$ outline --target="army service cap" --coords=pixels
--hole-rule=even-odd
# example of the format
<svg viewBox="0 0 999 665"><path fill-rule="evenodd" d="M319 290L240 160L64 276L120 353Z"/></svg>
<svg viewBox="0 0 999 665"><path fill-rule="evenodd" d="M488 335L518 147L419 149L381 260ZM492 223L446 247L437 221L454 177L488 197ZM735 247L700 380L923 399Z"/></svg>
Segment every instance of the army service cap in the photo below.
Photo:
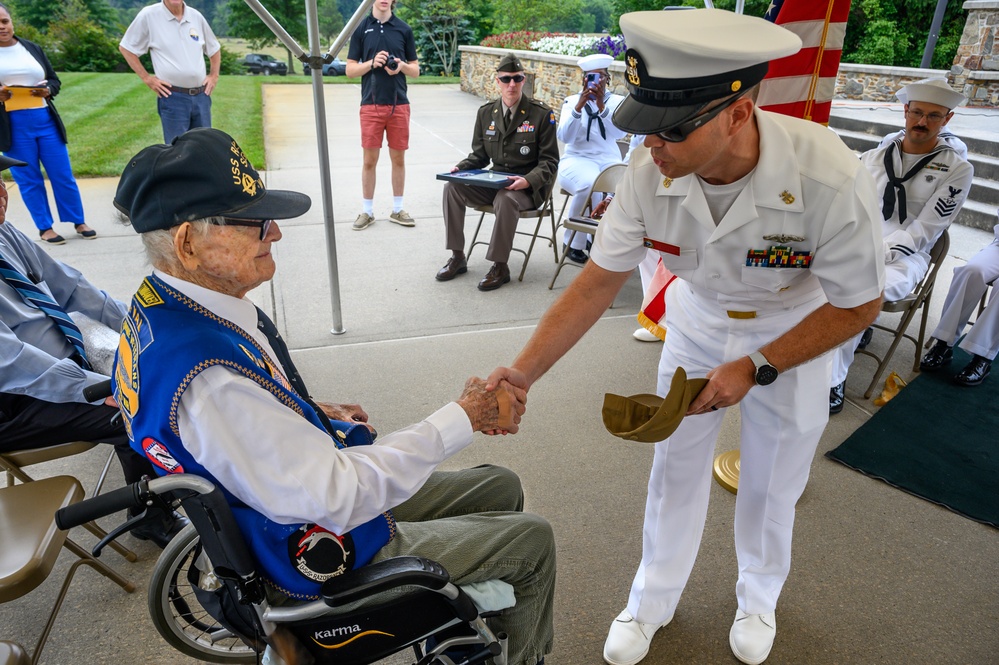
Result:
<svg viewBox="0 0 999 665"><path fill-rule="evenodd" d="M688 380L684 368L677 366L669 392L665 398L649 394L640 394L627 397L611 394L605 394L602 416L605 427L612 435L626 440L650 443L655 443L669 438L679 425L685 415L689 405L708 382L707 378L692 379Z"/></svg>
<svg viewBox="0 0 999 665"><path fill-rule="evenodd" d="M496 71L499 72L505 72L516 73L525 71L518 57L511 53L504 56L500 61Z"/></svg>
<svg viewBox="0 0 999 665"><path fill-rule="evenodd" d="M912 102L923 102L935 104L949 109L953 109L966 103L967 97L953 90L944 78L937 77L921 80L902 87L896 93L896 97L905 104Z"/></svg>
<svg viewBox="0 0 999 665"><path fill-rule="evenodd" d="M630 95L615 110L612 120L617 127L633 134L652 134L668 130L694 117L709 103L748 90L761 81L767 73L769 61L796 53L803 46L800 38L790 31L766 20L718 9L695 9L684 11L647 11L627 13L620 17L621 30L629 47L625 55L626 81Z"/></svg>

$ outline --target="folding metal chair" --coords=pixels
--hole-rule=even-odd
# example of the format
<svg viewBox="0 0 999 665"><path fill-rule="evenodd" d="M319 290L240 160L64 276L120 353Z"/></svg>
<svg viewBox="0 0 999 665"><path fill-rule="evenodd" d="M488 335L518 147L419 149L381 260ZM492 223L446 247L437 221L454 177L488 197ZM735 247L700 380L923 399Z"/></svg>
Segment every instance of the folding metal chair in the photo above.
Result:
<svg viewBox="0 0 999 665"><path fill-rule="evenodd" d="M554 213L552 196L550 192L540 208L520 211L520 220L527 219L538 219L532 232L517 230L515 234L531 237L530 245L526 251L513 246L512 251L523 254L525 258L518 280L522 282L534 245L538 239L547 240L551 243L554 255L554 260L558 262L558 254L555 243L556 222ZM489 241L476 241L486 214L494 214L493 205L481 205L472 208L481 213L480 217L467 252L466 257L470 258L472 251L476 245L488 245ZM545 217L551 218L551 236L541 234L540 230Z"/></svg>
<svg viewBox="0 0 999 665"><path fill-rule="evenodd" d="M930 251L930 263L925 275L909 295L899 300L883 302L881 312L902 313L898 323L894 328L878 323L871 325L875 329L891 333L893 337L891 344L883 357L872 351L870 345L865 349L858 349L856 353L870 356L879 362L869 386L864 394L864 398L869 398L878 384L900 342L905 338L914 343L916 352L912 371L919 370L920 354L923 345L929 311L928 305L939 269L949 249L949 233L945 230ZM922 313L917 338L907 334L907 328L921 307Z"/></svg>
<svg viewBox="0 0 999 665"><path fill-rule="evenodd" d="M135 585L92 556L68 537L68 533L57 528L55 522L56 511L84 499L84 491L78 480L70 476L57 476L0 488L0 567L0 603L14 600L27 594L44 582L52 570L63 546L79 558L70 566L33 654L28 662L34 665L38 661L74 575L79 566L87 564L131 594L135 589ZM25 663L25 654L8 644L0 644L0 663Z"/></svg>

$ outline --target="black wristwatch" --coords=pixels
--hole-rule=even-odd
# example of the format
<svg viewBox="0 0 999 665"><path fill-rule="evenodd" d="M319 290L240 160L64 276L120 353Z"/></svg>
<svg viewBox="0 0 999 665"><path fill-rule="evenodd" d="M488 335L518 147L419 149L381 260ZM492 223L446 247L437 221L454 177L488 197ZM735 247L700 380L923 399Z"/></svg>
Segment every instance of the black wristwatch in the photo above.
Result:
<svg viewBox="0 0 999 665"><path fill-rule="evenodd" d="M756 367L755 381L758 385L765 386L774 382L778 376L779 372L765 357L759 350L748 355Z"/></svg>

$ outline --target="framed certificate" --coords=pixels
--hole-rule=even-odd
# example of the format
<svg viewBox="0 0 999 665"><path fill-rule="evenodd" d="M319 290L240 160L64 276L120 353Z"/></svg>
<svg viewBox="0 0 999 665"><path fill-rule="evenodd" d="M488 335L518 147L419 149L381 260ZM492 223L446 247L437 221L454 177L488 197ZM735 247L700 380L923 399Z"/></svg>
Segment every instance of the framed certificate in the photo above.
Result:
<svg viewBox="0 0 999 665"><path fill-rule="evenodd" d="M465 184L497 189L505 188L512 182L512 178L520 176L513 174L487 170L476 169L474 170L457 171L453 173L438 173L436 177L439 180L457 182Z"/></svg>

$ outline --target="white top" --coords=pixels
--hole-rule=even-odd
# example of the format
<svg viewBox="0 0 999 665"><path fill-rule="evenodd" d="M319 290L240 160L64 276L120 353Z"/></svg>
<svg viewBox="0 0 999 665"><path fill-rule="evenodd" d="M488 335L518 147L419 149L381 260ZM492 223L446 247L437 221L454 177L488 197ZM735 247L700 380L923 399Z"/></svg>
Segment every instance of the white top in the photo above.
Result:
<svg viewBox="0 0 999 665"><path fill-rule="evenodd" d="M184 15L180 22L162 2L142 8L126 31L120 43L122 47L139 56L149 52L156 77L174 86L190 88L200 87L204 83L207 73L204 57L213 55L220 50L220 45L208 23L201 13L185 4Z"/></svg>
<svg viewBox="0 0 999 665"><path fill-rule="evenodd" d="M467 415L457 403L451 402L421 422L381 437L374 445L337 449L328 435L279 402L277 398L254 381L219 365L200 372L183 394L178 411L179 430L186 449L235 496L270 519L283 524L313 522L333 532L341 534L408 500L423 484L439 463L471 443L473 433ZM256 308L251 301L221 294L156 271L159 278L214 313L236 324L254 338L272 358L277 358L257 324Z"/></svg>
<svg viewBox="0 0 999 665"><path fill-rule="evenodd" d="M824 296L835 307L851 309L880 296L884 281L880 216L872 177L838 137L821 125L756 109L755 114L760 133L760 158L752 178L716 227L696 175L670 180L662 176L647 150L636 151L609 210L598 227L590 258L600 267L616 272L631 272L647 254L644 238L674 246L659 251L664 267L691 284L696 294L727 309L746 311L787 308ZM793 251L814 251L809 269L746 266L748 250L767 250L773 245L789 245ZM803 240L765 239L782 234Z"/></svg>
<svg viewBox="0 0 999 665"><path fill-rule="evenodd" d="M884 259L887 264L913 252L925 254L928 261L928 252L942 233L957 217L967 198L973 179L973 166L955 151L948 140L938 137L937 146L949 146L905 183L907 220L899 220L899 206L897 202L890 218L883 221ZM861 156L862 162L875 178L877 202L880 207L885 187L889 185L884 164L885 153L890 143L868 151ZM905 168L902 164L903 158L917 163L924 155L907 155L896 149L893 155L895 176L902 177L914 163Z"/></svg>
<svg viewBox="0 0 999 665"><path fill-rule="evenodd" d="M45 80L45 71L42 66L21 43L17 42L11 46L5 47L0 47L0 84L7 86L15 85L22 86L36 86Z"/></svg>
<svg viewBox="0 0 999 665"><path fill-rule="evenodd" d="M623 139L628 133L617 128L611 120L612 113L623 100L621 95L608 93L605 97L604 109L598 116L602 122L605 130L605 138L601 137L598 120L594 120L590 126L589 139L587 139L587 128L590 116L587 110L597 115L597 108L595 102L589 101L581 112L574 110L580 98L578 94L569 96L563 103L556 132L558 140L565 144L564 157L582 157L602 162L608 160L615 161L620 160L621 153L617 143L618 139Z"/></svg>

